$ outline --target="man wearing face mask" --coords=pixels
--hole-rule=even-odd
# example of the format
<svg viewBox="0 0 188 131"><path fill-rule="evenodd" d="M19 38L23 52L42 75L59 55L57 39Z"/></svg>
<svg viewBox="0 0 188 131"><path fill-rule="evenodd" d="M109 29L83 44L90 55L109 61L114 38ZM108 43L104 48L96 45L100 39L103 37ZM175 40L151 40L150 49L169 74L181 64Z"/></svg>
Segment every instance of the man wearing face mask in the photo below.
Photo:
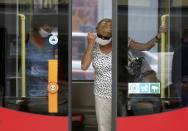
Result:
<svg viewBox="0 0 188 131"><path fill-rule="evenodd" d="M54 28L56 26L54 20L50 20L50 19L54 19L45 14L43 13L47 14L48 12L40 12L39 15L34 15L32 19L32 29L29 33L26 43L26 49L25 62L26 68L25 70L26 74L25 79L26 77L26 96L29 97L48 96L48 92L47 88L48 84L48 60L53 59L55 59L55 53L57 49L57 45L53 45L49 43L49 39Z"/></svg>
<svg viewBox="0 0 188 131"><path fill-rule="evenodd" d="M98 126L98 130L101 131L111 131L111 109L112 89L112 75L111 77L112 71L112 65L111 61L112 55L112 20L110 19L103 19L98 23L96 28L97 34L94 34L89 32L88 35L88 46L83 57L82 58L82 64L81 66L82 70L87 70L91 63L91 61L95 71L94 87L95 103L96 110L96 114Z"/></svg>

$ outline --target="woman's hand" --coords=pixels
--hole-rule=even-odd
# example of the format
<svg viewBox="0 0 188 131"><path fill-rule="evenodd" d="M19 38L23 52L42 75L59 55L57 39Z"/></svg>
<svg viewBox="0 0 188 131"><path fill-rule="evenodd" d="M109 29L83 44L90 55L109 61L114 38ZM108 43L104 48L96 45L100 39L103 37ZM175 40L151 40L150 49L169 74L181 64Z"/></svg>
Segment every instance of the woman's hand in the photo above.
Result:
<svg viewBox="0 0 188 131"><path fill-rule="evenodd" d="M159 29L159 33L165 32L165 34L168 30L168 25L166 23L162 28L162 25Z"/></svg>
<svg viewBox="0 0 188 131"><path fill-rule="evenodd" d="M163 33L164 31L164 33L168 32L168 25L166 23L164 26L160 26L159 30L159 34L158 32L157 36L159 40L161 37L161 33Z"/></svg>
<svg viewBox="0 0 188 131"><path fill-rule="evenodd" d="M90 32L88 32L88 45L92 45L93 47L96 37L96 35Z"/></svg>
<svg viewBox="0 0 188 131"><path fill-rule="evenodd" d="M87 70L91 63L92 59L92 49L93 49L96 37L96 35L90 32L88 32L88 46L85 52L83 58L82 56L81 69L83 70Z"/></svg>

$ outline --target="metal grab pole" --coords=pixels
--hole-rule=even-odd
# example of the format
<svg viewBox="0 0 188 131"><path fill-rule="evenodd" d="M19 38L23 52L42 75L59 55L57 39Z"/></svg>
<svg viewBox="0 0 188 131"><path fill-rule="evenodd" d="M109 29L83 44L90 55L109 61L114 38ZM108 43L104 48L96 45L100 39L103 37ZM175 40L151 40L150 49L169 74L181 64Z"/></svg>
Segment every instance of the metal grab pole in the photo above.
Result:
<svg viewBox="0 0 188 131"><path fill-rule="evenodd" d="M21 57L22 63L21 62L22 68L22 93L21 97L26 97L26 93L25 82L25 16L22 14L18 14L19 17L20 15L21 21L21 29L22 27L21 31L22 29L21 36L22 40L21 43L22 47L21 45L22 59Z"/></svg>
<svg viewBox="0 0 188 131"><path fill-rule="evenodd" d="M165 50L166 40L166 36L165 32L162 32L161 35L161 98L165 98L165 70L166 72L165 67ZM161 25L162 27L165 26L166 22L166 18L167 19L169 15L167 13L165 16L164 14L161 18Z"/></svg>

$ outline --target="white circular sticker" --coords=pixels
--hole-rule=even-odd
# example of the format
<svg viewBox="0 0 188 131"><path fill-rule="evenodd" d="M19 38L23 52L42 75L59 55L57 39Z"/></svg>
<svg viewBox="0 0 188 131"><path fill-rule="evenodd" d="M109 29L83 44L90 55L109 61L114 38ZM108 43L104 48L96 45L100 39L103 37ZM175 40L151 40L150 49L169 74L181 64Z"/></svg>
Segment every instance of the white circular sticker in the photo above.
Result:
<svg viewBox="0 0 188 131"><path fill-rule="evenodd" d="M50 44L55 45L58 43L58 39L57 36L53 35L51 37L50 35L49 42Z"/></svg>
<svg viewBox="0 0 188 131"><path fill-rule="evenodd" d="M139 93L139 88L137 84L131 84L129 90L130 88L129 93Z"/></svg>
<svg viewBox="0 0 188 131"><path fill-rule="evenodd" d="M56 88L56 86L55 85L51 85L50 87L53 92Z"/></svg>

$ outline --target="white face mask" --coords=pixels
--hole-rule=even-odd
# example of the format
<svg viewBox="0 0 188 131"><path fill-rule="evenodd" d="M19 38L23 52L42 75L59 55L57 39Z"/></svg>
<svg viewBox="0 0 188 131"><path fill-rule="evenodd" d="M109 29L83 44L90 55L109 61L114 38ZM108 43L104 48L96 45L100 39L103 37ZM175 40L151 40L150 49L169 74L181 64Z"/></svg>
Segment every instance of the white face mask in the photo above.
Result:
<svg viewBox="0 0 188 131"><path fill-rule="evenodd" d="M111 38L108 40L104 40L98 37L96 38L96 42L103 46L107 45L108 44L111 42L112 38Z"/></svg>
<svg viewBox="0 0 188 131"><path fill-rule="evenodd" d="M41 28L40 28L39 32L40 36L44 38L48 37L51 33L48 32Z"/></svg>

